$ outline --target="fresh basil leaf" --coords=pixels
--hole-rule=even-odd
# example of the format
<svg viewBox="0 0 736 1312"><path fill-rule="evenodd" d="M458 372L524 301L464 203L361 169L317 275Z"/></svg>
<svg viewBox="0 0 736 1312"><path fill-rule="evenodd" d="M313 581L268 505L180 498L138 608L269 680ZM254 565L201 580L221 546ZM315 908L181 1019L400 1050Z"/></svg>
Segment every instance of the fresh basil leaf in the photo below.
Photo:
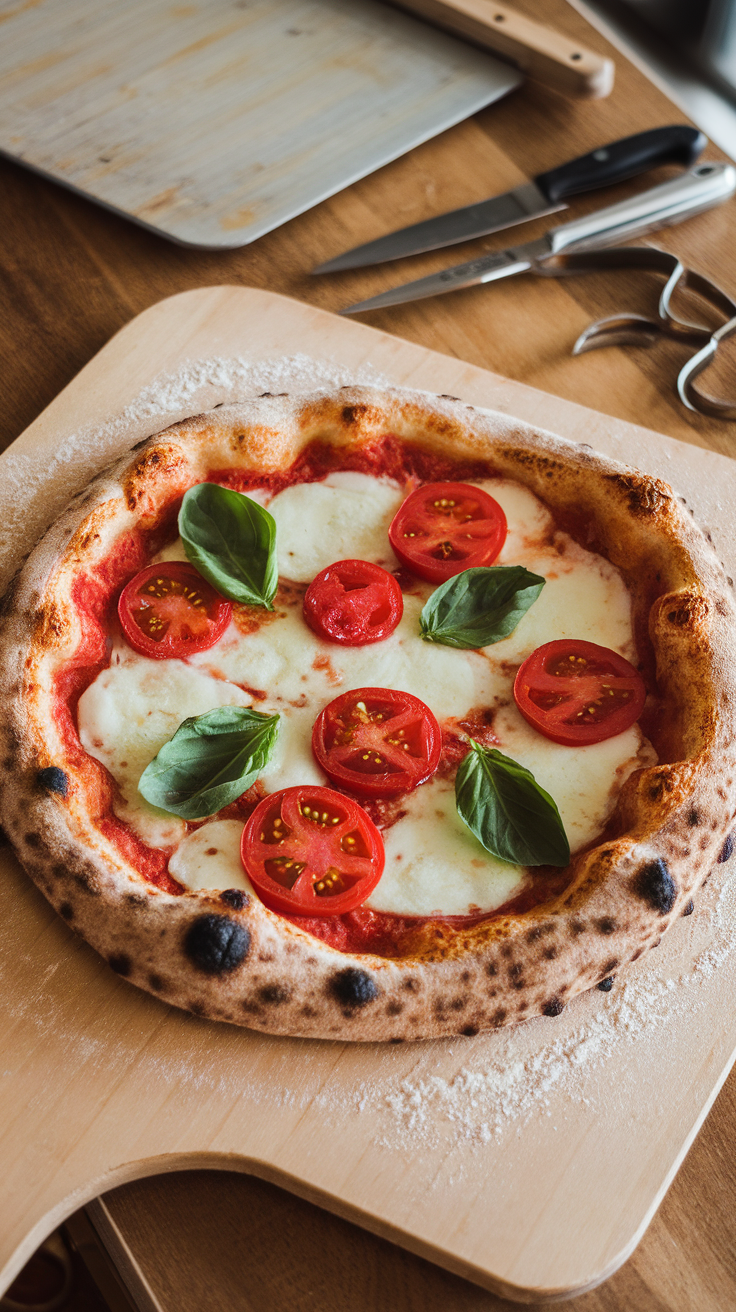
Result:
<svg viewBox="0 0 736 1312"><path fill-rule="evenodd" d="M525 866L543 865L566 866L570 860L569 845L556 804L527 769L495 749L486 749L471 739L472 749L460 764L456 778L456 804L459 815L487 850L502 860Z"/></svg>
<svg viewBox="0 0 736 1312"><path fill-rule="evenodd" d="M138 787L141 794L152 805L188 820L210 816L238 798L253 784L270 757L278 734L279 715L265 715L248 708L225 706L185 720L143 772Z"/></svg>
<svg viewBox="0 0 736 1312"><path fill-rule="evenodd" d="M508 636L538 597L546 580L521 566L470 567L449 579L435 590L425 605L420 616L421 635L424 640L464 649L476 649L493 644Z"/></svg>
<svg viewBox="0 0 736 1312"><path fill-rule="evenodd" d="M187 558L208 581L225 597L246 605L263 605L269 610L278 585L275 521L267 511L247 496L214 483L201 483L188 490L183 499L178 524Z"/></svg>

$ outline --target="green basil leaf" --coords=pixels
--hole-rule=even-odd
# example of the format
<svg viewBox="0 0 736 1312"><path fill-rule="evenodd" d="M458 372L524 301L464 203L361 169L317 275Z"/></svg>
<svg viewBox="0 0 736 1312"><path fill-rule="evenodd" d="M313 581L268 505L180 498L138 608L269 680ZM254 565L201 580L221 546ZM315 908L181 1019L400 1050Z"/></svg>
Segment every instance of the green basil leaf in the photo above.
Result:
<svg viewBox="0 0 736 1312"><path fill-rule="evenodd" d="M461 763L456 776L456 804L459 815L487 850L502 860L525 866L545 864L564 867L570 863L570 849L557 806L549 794L540 787L527 769L495 749L486 749L471 739L472 749Z"/></svg>
<svg viewBox="0 0 736 1312"><path fill-rule="evenodd" d="M185 720L144 771L139 782L139 792L152 805L188 820L210 816L238 798L253 784L270 757L278 734L279 715L265 715L248 708L225 706Z"/></svg>
<svg viewBox="0 0 736 1312"><path fill-rule="evenodd" d="M262 605L269 609L278 585L275 521L267 511L247 496L213 483L201 483L188 490L184 497L179 515L179 530L187 557L202 575L225 597L246 605Z"/></svg>
<svg viewBox="0 0 736 1312"><path fill-rule="evenodd" d="M508 636L515 628L522 617L536 600L545 584L545 578L527 571L523 566L472 567L449 579L435 590L423 608L420 618L421 637L425 640L457 648L476 649L493 644Z"/></svg>

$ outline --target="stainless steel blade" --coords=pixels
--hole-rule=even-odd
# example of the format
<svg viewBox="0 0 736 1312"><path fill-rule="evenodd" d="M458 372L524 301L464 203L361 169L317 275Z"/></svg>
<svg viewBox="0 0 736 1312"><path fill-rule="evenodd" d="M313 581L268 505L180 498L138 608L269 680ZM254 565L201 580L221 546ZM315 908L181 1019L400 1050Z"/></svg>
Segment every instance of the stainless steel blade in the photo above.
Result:
<svg viewBox="0 0 736 1312"><path fill-rule="evenodd" d="M446 292L489 282L529 270L535 260L541 259L550 254L551 246L547 236L519 247L492 253L389 290L376 296L344 308L339 314L347 315L371 309L382 308L429 297Z"/></svg>
<svg viewBox="0 0 736 1312"><path fill-rule="evenodd" d="M567 271L564 261L555 265L555 259L576 251L600 250L684 220L722 203L736 193L736 170L731 164L707 160L674 179L615 204L549 230L544 237L515 248L490 254L393 289L342 310L342 314L389 306L499 279L532 268L536 273L557 276Z"/></svg>
<svg viewBox="0 0 736 1312"><path fill-rule="evenodd" d="M528 182L494 198L466 206L393 232L352 249L326 262L313 270L314 275L361 267L428 251L495 232L511 226L567 208L567 202L550 202L535 182Z"/></svg>

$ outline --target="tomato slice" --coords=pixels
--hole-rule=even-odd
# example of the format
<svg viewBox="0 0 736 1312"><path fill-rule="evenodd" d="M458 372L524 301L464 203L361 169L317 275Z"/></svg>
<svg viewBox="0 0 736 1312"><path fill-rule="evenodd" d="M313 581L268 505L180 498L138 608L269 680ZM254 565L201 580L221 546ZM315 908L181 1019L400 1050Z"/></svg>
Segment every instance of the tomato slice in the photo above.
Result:
<svg viewBox="0 0 736 1312"><path fill-rule="evenodd" d="M514 697L519 710L526 720L547 738L562 745L581 746L596 743L624 732L639 718L645 703L646 691L644 680L635 667L613 650L583 640L567 639L550 642L535 650L520 667L514 683Z"/></svg>
<svg viewBox="0 0 736 1312"><path fill-rule="evenodd" d="M320 572L308 587L303 604L304 618L311 629L326 640L352 646L374 643L387 638L397 626L403 614L403 599L400 586L393 575L374 563L350 559L336 562Z"/></svg>
<svg viewBox="0 0 736 1312"><path fill-rule="evenodd" d="M354 909L365 901L382 876L385 859L384 845L380 832L360 804L326 787L299 785L268 795L255 809L244 828L241 845L241 860L250 880L265 904L275 911L304 916L324 916L339 915Z"/></svg>
<svg viewBox="0 0 736 1312"><path fill-rule="evenodd" d="M407 793L426 781L436 770L441 754L441 732L435 716L421 700L403 691L366 687L344 693L326 706L315 722L312 738L312 747L315 758L332 783L366 798L385 798Z"/></svg>
<svg viewBox="0 0 736 1312"><path fill-rule="evenodd" d="M232 607L191 565L176 560L148 567L133 577L122 591L118 604L118 613L123 631L128 642L140 654L157 659L185 657L212 647L220 638L230 622Z"/></svg>
<svg viewBox="0 0 736 1312"><path fill-rule="evenodd" d="M482 489L461 483L432 483L419 488L408 496L397 512L389 529L389 539L394 551L403 564L420 577L435 583L440 583L468 568L490 564L498 556L507 535L507 521L502 507Z"/></svg>

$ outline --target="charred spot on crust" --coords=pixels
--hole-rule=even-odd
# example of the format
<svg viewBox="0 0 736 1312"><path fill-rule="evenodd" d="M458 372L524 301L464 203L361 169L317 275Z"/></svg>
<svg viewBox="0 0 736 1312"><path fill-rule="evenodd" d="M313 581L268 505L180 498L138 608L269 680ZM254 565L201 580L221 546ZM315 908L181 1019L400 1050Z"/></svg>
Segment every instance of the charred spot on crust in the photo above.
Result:
<svg viewBox="0 0 736 1312"><path fill-rule="evenodd" d="M625 494L630 512L637 516L647 516L653 514L671 498L665 484L651 478L644 478L639 475L631 474L617 473L610 475L606 475L606 481L614 484Z"/></svg>
<svg viewBox="0 0 736 1312"><path fill-rule="evenodd" d="M417 981L414 977L409 977L402 982L402 986L405 990L413 992L417 990L419 986Z"/></svg>
<svg viewBox="0 0 736 1312"><path fill-rule="evenodd" d="M92 897L96 897L100 895L100 889L98 885L96 871L87 869L74 872L72 876L75 884L86 894Z"/></svg>
<svg viewBox="0 0 736 1312"><path fill-rule="evenodd" d="M37 777L38 786L48 792L60 795L65 798L68 792L69 780L67 773L57 766L50 766L39 770Z"/></svg>
<svg viewBox="0 0 736 1312"><path fill-rule="evenodd" d="M616 922L612 917L608 916L609 917L603 917L597 920L596 924L597 930L603 935L609 935L616 931Z"/></svg>
<svg viewBox="0 0 736 1312"><path fill-rule="evenodd" d="M74 913L74 909L71 903L67 902L63 902L59 907L59 913L65 920L70 921L73 919Z"/></svg>
<svg viewBox="0 0 736 1312"><path fill-rule="evenodd" d="M542 1014L549 1017L555 1017L561 1014L564 1009L564 1003L559 997L555 996L544 1006Z"/></svg>
<svg viewBox="0 0 736 1312"><path fill-rule="evenodd" d="M687 822L690 827L697 826L700 822L700 817L696 807L692 806L687 817Z"/></svg>
<svg viewBox="0 0 736 1312"><path fill-rule="evenodd" d="M148 983L153 990L157 992L165 992L167 988L167 983L162 976L152 971L148 976Z"/></svg>
<svg viewBox="0 0 736 1312"><path fill-rule="evenodd" d="M486 966L487 974L491 977L497 976L497 966L495 962L491 962Z"/></svg>
<svg viewBox="0 0 736 1312"><path fill-rule="evenodd" d="M33 848L38 848L41 844L41 838L36 832L29 832L24 835L24 841L26 845Z"/></svg>
<svg viewBox="0 0 736 1312"><path fill-rule="evenodd" d="M641 866L634 879L633 886L635 891L640 897L661 914L666 914L673 908L677 895L677 888L669 872L666 862L662 858L658 858Z"/></svg>
<svg viewBox="0 0 736 1312"><path fill-rule="evenodd" d="M473 1025L468 1025L462 1029L461 1033L465 1036L469 1037L473 1037L477 1035L479 1031L477 1026Z"/></svg>
<svg viewBox="0 0 736 1312"><path fill-rule="evenodd" d="M553 960L557 957L558 953L558 949L553 944L544 949L543 953L543 957L548 960Z"/></svg>
<svg viewBox="0 0 736 1312"><path fill-rule="evenodd" d="M692 914L694 910L694 903L692 899L690 899L685 907L682 912L682 916L688 916Z"/></svg>
<svg viewBox="0 0 736 1312"><path fill-rule="evenodd" d="M226 916L217 914L208 914L196 918L187 930L184 940L184 951L194 965L205 973L213 975L228 973L242 964L250 951L251 935L247 929Z"/></svg>
<svg viewBox="0 0 736 1312"><path fill-rule="evenodd" d="M386 1014L390 1016L395 1016L401 1014L404 1008L404 1004L401 1002L396 1000L389 1002L386 1008Z"/></svg>
<svg viewBox="0 0 736 1312"><path fill-rule="evenodd" d="M291 990L287 987L281 984L276 983L261 987L258 992L258 998L264 1003L272 1005L280 1005L287 1002L291 997Z"/></svg>
<svg viewBox="0 0 736 1312"><path fill-rule="evenodd" d="M607 992L611 991L614 982L612 977L608 977L603 979L598 983L597 987L600 991Z"/></svg>
<svg viewBox="0 0 736 1312"><path fill-rule="evenodd" d="M108 958L108 963L113 970L118 974L125 977L130 974L132 967L131 961L127 954L122 953L115 954Z"/></svg>
<svg viewBox="0 0 736 1312"><path fill-rule="evenodd" d="M507 1013L506 1009L500 1007L497 1008L492 1017L493 1024L502 1025L506 1019Z"/></svg>
<svg viewBox="0 0 736 1312"><path fill-rule="evenodd" d="M649 796L653 802L660 802L673 790L674 782L671 772L668 767L664 767L657 775L652 778L649 787Z"/></svg>
<svg viewBox="0 0 736 1312"><path fill-rule="evenodd" d="M220 892L220 900L234 910L243 910L249 905L250 899L248 893L243 890L237 889L228 889Z"/></svg>
<svg viewBox="0 0 736 1312"><path fill-rule="evenodd" d="M526 932L526 942L533 943L548 932L548 926L536 925Z"/></svg>
<svg viewBox="0 0 736 1312"><path fill-rule="evenodd" d="M364 970L354 967L347 967L334 974L329 982L329 989L338 1002L345 1007L362 1007L373 1001L378 996L379 990L373 978Z"/></svg>
<svg viewBox="0 0 736 1312"><path fill-rule="evenodd" d="M731 832L726 838L718 858L718 863L724 863L731 859L734 848L734 837Z"/></svg>
<svg viewBox="0 0 736 1312"><path fill-rule="evenodd" d="M676 627L684 628L703 623L707 618L709 611L709 605L707 599L695 594L683 594L677 605L671 610L667 612L667 620Z"/></svg>

